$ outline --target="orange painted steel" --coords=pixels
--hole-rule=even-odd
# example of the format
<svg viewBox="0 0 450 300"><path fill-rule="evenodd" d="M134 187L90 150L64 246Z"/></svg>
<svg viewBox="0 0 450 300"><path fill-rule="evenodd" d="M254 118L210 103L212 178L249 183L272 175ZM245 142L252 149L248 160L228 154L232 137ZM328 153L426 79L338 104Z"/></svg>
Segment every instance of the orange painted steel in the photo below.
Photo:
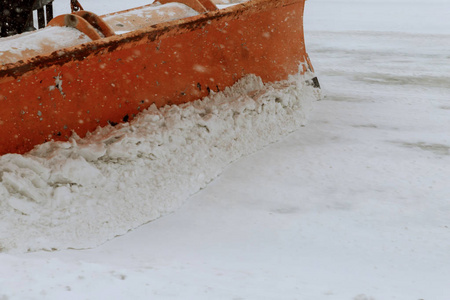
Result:
<svg viewBox="0 0 450 300"><path fill-rule="evenodd" d="M84 19L97 30L103 34L105 38L106 37L114 36L115 34L114 30L100 17L92 12L86 11L82 11L74 12L73 14L77 15L83 18Z"/></svg>
<svg viewBox="0 0 450 300"><path fill-rule="evenodd" d="M52 26L69 27L75 28L80 31L87 35L87 36L93 40L101 39L101 37L94 27L86 20L82 17L75 14L64 14L66 15L61 15L54 18L48 23L48 26Z"/></svg>
<svg viewBox="0 0 450 300"><path fill-rule="evenodd" d="M49 26L72 27L84 33L93 40L97 40L102 38L98 32L102 33L104 37L109 37L115 35L114 30L100 17L95 14L91 12L85 11L79 11L72 14L61 15L51 20L48 24Z"/></svg>
<svg viewBox="0 0 450 300"><path fill-rule="evenodd" d="M304 0L253 0L242 4L184 19L155 25L126 34L113 36L24 61L0 66L0 154L11 153L23 153L32 149L35 145L52 140L66 140L75 132L82 137L99 126L129 121L140 112L154 103L159 107L169 104L180 104L198 99L228 87L247 74L255 74L267 82L279 81L299 72L299 66L307 63L302 25Z"/></svg>

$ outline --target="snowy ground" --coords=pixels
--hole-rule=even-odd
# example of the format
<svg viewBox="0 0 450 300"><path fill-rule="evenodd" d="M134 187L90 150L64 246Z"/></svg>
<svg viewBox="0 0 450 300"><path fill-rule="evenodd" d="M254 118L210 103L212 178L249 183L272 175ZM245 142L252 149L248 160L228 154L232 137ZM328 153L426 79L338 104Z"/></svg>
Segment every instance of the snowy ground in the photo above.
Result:
<svg viewBox="0 0 450 300"><path fill-rule="evenodd" d="M306 3L305 19L307 47L327 98L316 103L308 125L283 140L229 166L223 174L204 189L187 200L184 206L175 212L94 249L22 254L0 254L0 299L323 299L379 300L383 299L450 300L450 188L448 181L450 174L450 4L446 1L389 1L311 0Z"/></svg>

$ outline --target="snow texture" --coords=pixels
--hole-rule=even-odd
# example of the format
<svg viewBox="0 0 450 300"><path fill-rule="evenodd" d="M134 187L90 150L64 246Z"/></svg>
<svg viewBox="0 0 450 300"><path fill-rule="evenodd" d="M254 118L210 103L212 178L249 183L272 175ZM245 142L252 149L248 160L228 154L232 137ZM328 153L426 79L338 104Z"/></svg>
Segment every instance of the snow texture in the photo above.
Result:
<svg viewBox="0 0 450 300"><path fill-rule="evenodd" d="M293 76L287 81L264 85L259 77L249 75L230 88L202 100L178 106L167 106L160 109L152 106L130 123L100 128L84 139L73 137L69 142L50 142L39 146L26 155L9 154L0 157L0 249L4 251L24 251L91 248L127 231L175 210L190 196L216 177L232 162L255 151L304 125L317 91L311 86L304 83L305 76Z"/></svg>
<svg viewBox="0 0 450 300"><path fill-rule="evenodd" d="M181 17L184 18L194 16L200 14L188 6L180 3L169 3L161 5L149 6L138 9L125 12L120 14L127 18L138 17L146 17L150 12L154 12L163 17L167 18L167 21L175 20L180 18L173 19L174 15L173 10L178 9L186 13ZM114 15L106 15L104 19L106 21ZM153 24L152 20L148 20L149 24Z"/></svg>
<svg viewBox="0 0 450 300"><path fill-rule="evenodd" d="M73 28L65 27L48 27L32 32L27 32L22 34L0 39L0 65L4 64L13 63L31 58L38 55L49 54L62 48L66 48L86 43L91 41L91 39L83 33Z"/></svg>
<svg viewBox="0 0 450 300"><path fill-rule="evenodd" d="M221 175L199 192L192 196L175 212L114 239L94 249L16 254L0 253L0 299L143 299L350 300L450 300L450 133L450 0L419 0L307 0L305 10L305 43L323 90L324 99L314 103L307 125L269 146L226 167ZM144 4L144 0L117 1L83 0L83 4L87 10L104 13Z"/></svg>
<svg viewBox="0 0 450 300"><path fill-rule="evenodd" d="M168 3L168 4L148 6L118 14L107 15L103 17L104 21L110 25L113 30L118 34L141 29L155 24L177 20L198 15L198 12L186 5L178 3Z"/></svg>

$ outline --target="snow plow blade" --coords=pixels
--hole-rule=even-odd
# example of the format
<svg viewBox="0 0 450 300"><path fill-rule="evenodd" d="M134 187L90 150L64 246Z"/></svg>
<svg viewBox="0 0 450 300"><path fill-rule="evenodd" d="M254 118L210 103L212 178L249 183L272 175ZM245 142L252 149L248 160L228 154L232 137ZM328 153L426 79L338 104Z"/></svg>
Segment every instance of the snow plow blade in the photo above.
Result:
<svg viewBox="0 0 450 300"><path fill-rule="evenodd" d="M101 126L129 121L141 111L153 104L159 107L166 105L186 103L207 96L211 93L223 90L248 74L260 76L264 82L273 82L287 79L289 75L303 73L312 68L305 50L303 31L303 20L304 0L252 0L218 10L210 0L178 1L183 4L167 3L172 1L161 1L157 4L98 17L88 11L56 17L48 26L71 27L83 32L75 34L75 39L80 38L81 44L53 49L46 49L53 44L47 40L59 32L48 27L44 29L43 46L36 51L29 47L22 51L0 51L0 155L8 153L25 153L36 145L52 140L68 140L74 132L81 137ZM183 8L188 16L180 19L152 24L147 18L139 19L136 11L153 11L159 7ZM4 49L1 44L34 37L39 41L39 31L0 39L0 50ZM127 19L127 14L136 17Z"/></svg>

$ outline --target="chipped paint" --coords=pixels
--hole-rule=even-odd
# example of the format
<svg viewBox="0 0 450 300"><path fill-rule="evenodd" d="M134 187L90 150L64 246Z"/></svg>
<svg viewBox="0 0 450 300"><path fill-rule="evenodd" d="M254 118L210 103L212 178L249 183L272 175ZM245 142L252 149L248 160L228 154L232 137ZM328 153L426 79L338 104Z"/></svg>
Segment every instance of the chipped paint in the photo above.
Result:
<svg viewBox="0 0 450 300"><path fill-rule="evenodd" d="M55 85L50 86L49 89L51 91L58 89L62 96L65 97L65 95L62 88L63 80L62 82L62 78L59 73L55 78L54 76L55 81Z"/></svg>

